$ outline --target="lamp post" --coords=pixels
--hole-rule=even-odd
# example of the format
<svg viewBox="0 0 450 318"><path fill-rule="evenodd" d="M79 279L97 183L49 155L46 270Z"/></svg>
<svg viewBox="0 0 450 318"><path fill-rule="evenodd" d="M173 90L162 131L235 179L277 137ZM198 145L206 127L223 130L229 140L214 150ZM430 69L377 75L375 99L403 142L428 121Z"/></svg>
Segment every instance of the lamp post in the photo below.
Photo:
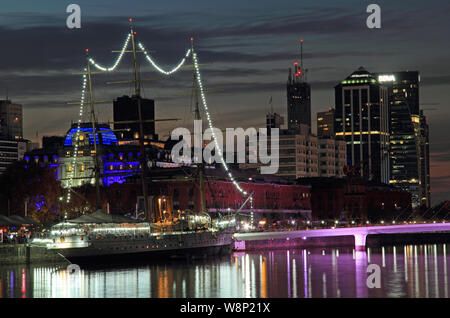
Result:
<svg viewBox="0 0 450 318"><path fill-rule="evenodd" d="M27 197L29 196L25 197L24 206L24 214L26 218L27 216L27 206L29 201L29 197Z"/></svg>

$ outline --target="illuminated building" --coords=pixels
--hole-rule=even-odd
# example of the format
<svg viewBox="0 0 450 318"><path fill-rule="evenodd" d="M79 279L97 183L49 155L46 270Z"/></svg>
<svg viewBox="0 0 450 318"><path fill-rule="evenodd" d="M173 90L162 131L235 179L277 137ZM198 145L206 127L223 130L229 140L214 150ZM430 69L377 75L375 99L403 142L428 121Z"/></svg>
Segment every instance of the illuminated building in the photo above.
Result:
<svg viewBox="0 0 450 318"><path fill-rule="evenodd" d="M253 200L242 207L240 211L241 215L255 213L255 223L262 218L279 220L290 217L305 219L311 218L310 197L310 190L308 186L294 184L274 175L262 175L253 170L242 171L233 170L236 180L242 188L249 193L253 193ZM148 194L153 198L165 198L170 210L176 212L190 210L195 211L199 209L201 200L199 187L195 185L193 177L186 178L186 173L194 177L196 167L174 167L163 169L152 169L152 182ZM205 187L205 199L208 212L225 214L240 208L244 201L241 193L231 181L227 180L225 171L218 166L211 166L205 170L205 176L208 181ZM125 211L134 211L137 197L139 192L139 184L113 184L110 188L113 193L119 191L121 195L111 196L111 205L120 206Z"/></svg>
<svg viewBox="0 0 450 318"><path fill-rule="evenodd" d="M334 138L335 136L335 131L334 126L335 114L334 116L335 111L332 107L328 111L322 112L318 112L317 115L317 134L319 138L324 137L330 137Z"/></svg>
<svg viewBox="0 0 450 318"><path fill-rule="evenodd" d="M72 187L76 187L88 183L94 184L95 180L94 171L94 149L93 144L94 136L92 132L92 123L80 123L80 129L77 128L78 124L74 124L64 137L53 136L49 137L43 137L43 147L26 152L24 157L25 161L47 166L53 170L57 179L61 180L63 186L68 188L70 177L73 176ZM130 143L120 145L116 136L108 124L99 123L96 128L100 133L96 134L97 146L99 150L100 183L105 186L109 186L115 183L139 183L137 176L140 167L139 158L140 154L138 145ZM166 149L166 143L149 141L145 148L148 160L147 165L163 166L171 161L170 149ZM79 130L78 154L74 157L73 138ZM75 169L72 176L72 169Z"/></svg>
<svg viewBox="0 0 450 318"><path fill-rule="evenodd" d="M390 130L390 183L395 186L411 193L414 208L421 206L430 207L430 179L428 126L425 117L419 107L419 88L420 76L418 71L405 71L403 72L381 73L374 74L382 84L388 88L389 96Z"/></svg>
<svg viewBox="0 0 450 318"><path fill-rule="evenodd" d="M100 174L102 174L103 159L102 155L108 147L112 147L117 143L117 139L115 135L107 124L96 124L96 132L94 137L92 123L80 123L78 129L78 124L72 124L71 128L66 135L64 142L64 146L61 150L58 165L58 177L63 187L77 187L87 183L95 184L95 176L94 171L95 159L94 155L98 157L100 170ZM76 135L79 131L78 152L74 155L75 148L73 140ZM95 153L94 146L94 138L98 147L98 154Z"/></svg>
<svg viewBox="0 0 450 318"><path fill-rule="evenodd" d="M385 183L389 183L389 157L388 153L389 145L389 124L388 101L388 90L378 82L377 78L362 67L360 68L338 84L335 88L335 126L336 136L344 138L347 150L347 163L349 166L358 167L362 176L366 179Z"/></svg>
<svg viewBox="0 0 450 318"><path fill-rule="evenodd" d="M346 164L346 143L342 137L336 139L334 126L335 116L335 110L331 108L327 111L317 113L317 127L318 143L319 165L319 177L344 177L344 168Z"/></svg>

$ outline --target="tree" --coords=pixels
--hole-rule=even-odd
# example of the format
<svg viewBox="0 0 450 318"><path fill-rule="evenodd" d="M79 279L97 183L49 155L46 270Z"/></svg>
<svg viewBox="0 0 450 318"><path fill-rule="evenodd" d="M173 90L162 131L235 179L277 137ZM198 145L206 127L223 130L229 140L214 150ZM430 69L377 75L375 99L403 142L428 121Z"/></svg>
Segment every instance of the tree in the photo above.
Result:
<svg viewBox="0 0 450 318"><path fill-rule="evenodd" d="M65 192L60 183L55 177L54 172L51 168L33 163L28 163L24 161L19 161L8 166L7 170L0 177L0 190L3 202L8 201L7 205L3 204L3 206L8 206L10 215L24 215L25 207L27 203L27 215L39 222L43 224L48 224L57 221L61 216L62 207L60 198L63 197Z"/></svg>

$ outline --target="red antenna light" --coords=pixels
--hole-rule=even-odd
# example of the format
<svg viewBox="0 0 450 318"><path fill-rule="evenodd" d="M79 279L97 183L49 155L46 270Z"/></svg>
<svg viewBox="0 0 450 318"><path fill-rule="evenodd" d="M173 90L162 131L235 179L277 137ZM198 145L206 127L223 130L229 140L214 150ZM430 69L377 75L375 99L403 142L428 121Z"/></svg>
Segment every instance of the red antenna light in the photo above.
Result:
<svg viewBox="0 0 450 318"><path fill-rule="evenodd" d="M131 18L130 17L129 22L132 22L134 20Z"/></svg>
<svg viewBox="0 0 450 318"><path fill-rule="evenodd" d="M138 33L135 31L132 33L135 35Z"/></svg>
<svg viewBox="0 0 450 318"><path fill-rule="evenodd" d="M189 39L192 41L195 39L192 37Z"/></svg>
<svg viewBox="0 0 450 318"><path fill-rule="evenodd" d="M302 44L304 40L302 39L300 41Z"/></svg>
<svg viewBox="0 0 450 318"><path fill-rule="evenodd" d="M89 51L89 49L87 48L85 50L87 54Z"/></svg>
<svg viewBox="0 0 450 318"><path fill-rule="evenodd" d="M295 63L294 61L294 65L297 66L298 64L297 60Z"/></svg>

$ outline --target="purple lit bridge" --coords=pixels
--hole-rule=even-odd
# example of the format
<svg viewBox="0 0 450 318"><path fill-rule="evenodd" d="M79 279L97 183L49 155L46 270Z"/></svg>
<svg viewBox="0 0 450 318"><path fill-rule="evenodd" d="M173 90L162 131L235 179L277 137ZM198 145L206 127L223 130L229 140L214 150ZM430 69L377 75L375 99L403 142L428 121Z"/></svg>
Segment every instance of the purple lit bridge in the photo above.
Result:
<svg viewBox="0 0 450 318"><path fill-rule="evenodd" d="M235 244L235 250L245 250L245 241L266 240L287 240L295 238L302 238L304 239L316 237L354 236L355 240L355 249L359 251L366 249L366 241L367 235L376 234L390 234L413 233L429 233L450 232L450 223L435 223L431 224L415 224L397 225L379 226L357 227L326 229L301 230L297 231L273 232L239 233L234 234Z"/></svg>

